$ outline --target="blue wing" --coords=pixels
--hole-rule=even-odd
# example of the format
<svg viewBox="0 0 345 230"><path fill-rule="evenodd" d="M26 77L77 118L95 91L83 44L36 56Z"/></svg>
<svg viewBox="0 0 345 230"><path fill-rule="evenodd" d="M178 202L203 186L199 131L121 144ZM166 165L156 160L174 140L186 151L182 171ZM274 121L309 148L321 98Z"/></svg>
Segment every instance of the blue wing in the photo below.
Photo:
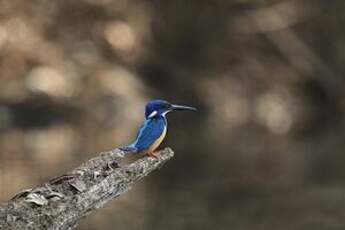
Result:
<svg viewBox="0 0 345 230"><path fill-rule="evenodd" d="M129 146L136 148L139 152L147 149L160 137L166 126L166 122L165 118L160 118L158 119L152 119L146 120L140 129L137 135L136 141L131 145Z"/></svg>

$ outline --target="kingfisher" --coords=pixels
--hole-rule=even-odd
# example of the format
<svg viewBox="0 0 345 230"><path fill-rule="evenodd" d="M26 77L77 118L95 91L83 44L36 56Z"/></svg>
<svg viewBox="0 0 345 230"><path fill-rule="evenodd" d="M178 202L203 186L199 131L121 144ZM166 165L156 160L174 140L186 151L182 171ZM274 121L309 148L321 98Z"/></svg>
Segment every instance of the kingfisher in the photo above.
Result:
<svg viewBox="0 0 345 230"><path fill-rule="evenodd" d="M194 111L197 109L189 106L181 105L176 105L164 100L152 100L147 103L145 109L145 120L138 132L135 141L129 145L125 147L119 148L125 152L142 153L148 156L154 157L157 159L159 158L159 154L154 152L165 138L167 131L167 121L166 116L169 112L173 111L182 110L187 110Z"/></svg>

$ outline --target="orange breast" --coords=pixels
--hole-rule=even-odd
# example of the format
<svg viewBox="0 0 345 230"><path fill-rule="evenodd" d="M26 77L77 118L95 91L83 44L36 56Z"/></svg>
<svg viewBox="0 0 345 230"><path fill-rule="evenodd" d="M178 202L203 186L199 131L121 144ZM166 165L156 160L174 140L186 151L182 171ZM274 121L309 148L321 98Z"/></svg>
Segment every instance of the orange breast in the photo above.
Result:
<svg viewBox="0 0 345 230"><path fill-rule="evenodd" d="M155 151L162 142L164 139L166 135L167 129L166 127L165 127L160 137L150 146L149 151L151 152Z"/></svg>

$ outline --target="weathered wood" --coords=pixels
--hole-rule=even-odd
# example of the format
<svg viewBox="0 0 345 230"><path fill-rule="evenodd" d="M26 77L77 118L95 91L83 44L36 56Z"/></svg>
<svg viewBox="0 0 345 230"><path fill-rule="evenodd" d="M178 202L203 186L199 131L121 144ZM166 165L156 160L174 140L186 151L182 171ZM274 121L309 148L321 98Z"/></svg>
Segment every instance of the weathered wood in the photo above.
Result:
<svg viewBox="0 0 345 230"><path fill-rule="evenodd" d="M154 170L158 169L174 155L173 151L168 148L160 151L161 158L157 159L150 157L145 157L127 165L119 165L119 162L123 156L123 152L119 150L114 150L110 152L105 152L83 164L69 173L54 179L35 188L26 190L18 194L10 201L0 206L0 229L10 229L61 230L72 229L76 227L79 220L90 213L94 210L101 207L109 201L126 192L130 189L131 185L144 177Z"/></svg>

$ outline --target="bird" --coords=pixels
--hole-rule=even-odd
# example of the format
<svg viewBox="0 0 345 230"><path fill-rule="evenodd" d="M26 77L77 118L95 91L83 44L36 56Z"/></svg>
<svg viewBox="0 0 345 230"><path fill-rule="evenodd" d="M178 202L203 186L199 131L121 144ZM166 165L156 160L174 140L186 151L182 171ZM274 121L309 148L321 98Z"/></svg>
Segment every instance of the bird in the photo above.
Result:
<svg viewBox="0 0 345 230"><path fill-rule="evenodd" d="M148 102L145 107L145 119L136 136L135 141L128 145L119 149L125 152L142 153L148 156L153 157L157 159L159 158L159 154L155 152L164 139L167 133L167 120L166 116L169 112L181 110L187 110L194 111L197 109L189 106L173 104L165 100L156 99Z"/></svg>

